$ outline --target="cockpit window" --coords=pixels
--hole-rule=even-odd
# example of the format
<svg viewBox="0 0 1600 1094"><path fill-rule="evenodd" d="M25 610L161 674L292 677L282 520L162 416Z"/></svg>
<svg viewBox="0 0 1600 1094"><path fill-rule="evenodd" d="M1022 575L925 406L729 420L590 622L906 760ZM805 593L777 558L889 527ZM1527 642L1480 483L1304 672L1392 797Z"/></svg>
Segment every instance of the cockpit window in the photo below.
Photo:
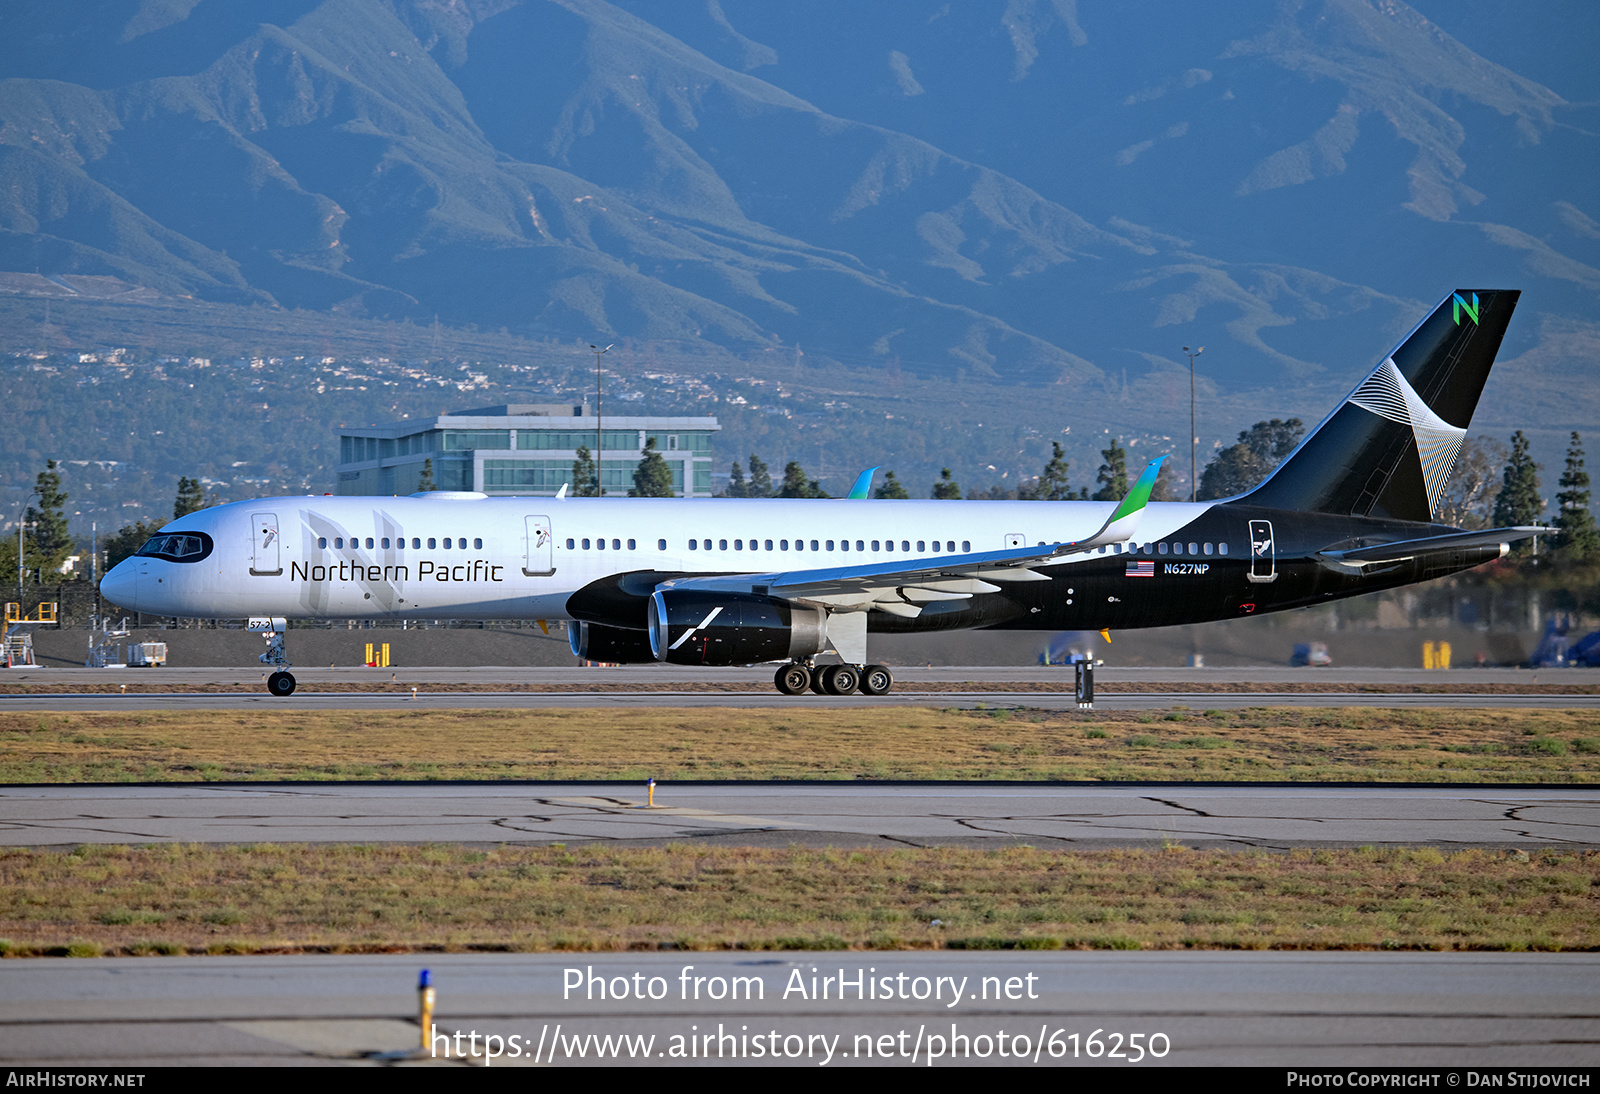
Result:
<svg viewBox="0 0 1600 1094"><path fill-rule="evenodd" d="M137 553L140 557L154 557L176 562L189 563L201 561L211 553L213 545L212 538L201 531L169 534L158 534L146 542Z"/></svg>

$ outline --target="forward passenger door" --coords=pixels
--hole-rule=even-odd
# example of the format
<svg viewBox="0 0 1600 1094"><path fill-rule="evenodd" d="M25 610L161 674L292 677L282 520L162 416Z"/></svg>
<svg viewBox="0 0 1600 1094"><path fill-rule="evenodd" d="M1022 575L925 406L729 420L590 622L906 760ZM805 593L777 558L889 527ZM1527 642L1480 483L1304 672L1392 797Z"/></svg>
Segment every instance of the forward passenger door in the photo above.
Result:
<svg viewBox="0 0 1600 1094"><path fill-rule="evenodd" d="M252 519L253 547L250 574L258 576L276 576L282 574L279 527L276 515L271 513L254 513Z"/></svg>
<svg viewBox="0 0 1600 1094"><path fill-rule="evenodd" d="M553 534L550 519L545 516L525 516L525 558L522 571L527 577L548 577L555 573L553 562Z"/></svg>

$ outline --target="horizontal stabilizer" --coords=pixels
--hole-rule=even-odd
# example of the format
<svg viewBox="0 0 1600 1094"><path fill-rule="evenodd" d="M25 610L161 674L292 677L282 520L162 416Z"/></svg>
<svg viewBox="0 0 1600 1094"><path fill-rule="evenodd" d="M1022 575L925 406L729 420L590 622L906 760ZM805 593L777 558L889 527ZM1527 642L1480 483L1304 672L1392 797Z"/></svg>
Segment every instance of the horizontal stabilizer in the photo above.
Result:
<svg viewBox="0 0 1600 1094"><path fill-rule="evenodd" d="M1400 561L1437 551L1499 546L1509 549L1509 545L1557 529L1541 526L1518 526L1456 533L1342 550L1325 550L1319 553L1321 557L1343 563L1367 564Z"/></svg>

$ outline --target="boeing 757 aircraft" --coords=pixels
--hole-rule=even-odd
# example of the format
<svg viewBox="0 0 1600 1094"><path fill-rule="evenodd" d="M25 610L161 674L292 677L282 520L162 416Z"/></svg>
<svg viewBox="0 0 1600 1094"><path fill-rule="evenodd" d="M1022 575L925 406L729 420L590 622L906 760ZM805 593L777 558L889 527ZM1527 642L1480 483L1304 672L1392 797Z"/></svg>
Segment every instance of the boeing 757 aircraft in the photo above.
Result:
<svg viewBox="0 0 1600 1094"><path fill-rule="evenodd" d="M1438 503L1520 293L1513 290L1458 290L1440 303L1258 487L1240 496L1203 503L1148 503L1160 460L1150 464L1122 502L1072 502L520 498L442 491L402 497L281 497L204 509L173 521L103 579L104 597L130 610L173 617L245 618L268 638L269 691L287 697L295 687L284 637L290 618L457 618L567 620L574 654L595 661L722 665L778 662L775 684L783 693L885 694L893 684L889 668L869 662L869 634L960 629L1090 630L1164 626L1279 611L1418 582L1478 566L1543 529L1527 527L1466 531L1433 522ZM831 649L844 663L817 666L817 657Z"/></svg>

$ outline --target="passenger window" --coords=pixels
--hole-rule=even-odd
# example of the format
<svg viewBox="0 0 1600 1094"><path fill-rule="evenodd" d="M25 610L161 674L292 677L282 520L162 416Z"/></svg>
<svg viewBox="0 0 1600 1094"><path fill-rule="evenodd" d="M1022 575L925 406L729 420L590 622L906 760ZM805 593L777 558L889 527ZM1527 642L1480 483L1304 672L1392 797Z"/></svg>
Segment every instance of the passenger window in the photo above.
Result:
<svg viewBox="0 0 1600 1094"><path fill-rule="evenodd" d="M442 548L446 550L451 549L453 540L449 537L444 537L442 541Z"/></svg>
<svg viewBox="0 0 1600 1094"><path fill-rule="evenodd" d="M658 539L658 550L663 551L667 550L667 541L664 539Z"/></svg>
<svg viewBox="0 0 1600 1094"><path fill-rule="evenodd" d="M636 549L636 542L634 538L630 538L627 542L628 549L631 551Z"/></svg>
<svg viewBox="0 0 1600 1094"><path fill-rule="evenodd" d="M412 544L413 549L420 549L422 544L420 537L413 537Z"/></svg>
<svg viewBox="0 0 1600 1094"><path fill-rule="evenodd" d="M620 538L613 538L612 543L612 550L621 550L621 542Z"/></svg>
<svg viewBox="0 0 1600 1094"><path fill-rule="evenodd" d="M850 550L850 541L846 539L841 541L840 544L841 550L847 552ZM831 550L831 540L829 546Z"/></svg>
<svg viewBox="0 0 1600 1094"><path fill-rule="evenodd" d="M819 541L815 540L810 540L810 550L814 552L819 551Z"/></svg>
<svg viewBox="0 0 1600 1094"><path fill-rule="evenodd" d="M970 553L971 551L970 541L962 541L962 549L963 553Z"/></svg>
<svg viewBox="0 0 1600 1094"><path fill-rule="evenodd" d="M773 541L769 539L764 541L764 549L769 552L773 550Z"/></svg>
<svg viewBox="0 0 1600 1094"><path fill-rule="evenodd" d="M689 550L693 551L697 549L698 545L698 541L696 539L692 539L688 541Z"/></svg>
<svg viewBox="0 0 1600 1094"><path fill-rule="evenodd" d="M878 552L880 549L880 541L875 540L871 542L871 547L873 552Z"/></svg>
<svg viewBox="0 0 1600 1094"><path fill-rule="evenodd" d="M427 541L428 549L432 550L437 548L437 544L436 538L429 537Z"/></svg>
<svg viewBox="0 0 1600 1094"><path fill-rule="evenodd" d="M595 540L596 549L603 550L606 548L606 540L602 537Z"/></svg>
<svg viewBox="0 0 1600 1094"><path fill-rule="evenodd" d="M857 551L861 551L864 550L864 541L857 540L855 546Z"/></svg>
<svg viewBox="0 0 1600 1094"><path fill-rule="evenodd" d="M1190 555L1197 555L1199 551L1198 543L1193 542L1188 543L1188 551Z"/></svg>
<svg viewBox="0 0 1600 1094"><path fill-rule="evenodd" d="M835 542L832 540L826 540L825 543L826 550L830 552L835 549Z"/></svg>
<svg viewBox="0 0 1600 1094"><path fill-rule="evenodd" d="M458 547L463 550L467 549L467 541L464 537L459 539L458 540Z"/></svg>
<svg viewBox="0 0 1600 1094"><path fill-rule="evenodd" d="M473 542L474 542L474 548L481 550L483 547L483 542L481 538L475 538Z"/></svg>
<svg viewBox="0 0 1600 1094"><path fill-rule="evenodd" d="M785 551L789 551L789 541L785 539L779 541L780 550Z"/></svg>
<svg viewBox="0 0 1600 1094"><path fill-rule="evenodd" d="M1164 555L1168 553L1169 545L1164 541L1158 544L1158 554Z"/></svg>
<svg viewBox="0 0 1600 1094"><path fill-rule="evenodd" d="M926 546L925 541L917 541L917 552L922 553L926 551Z"/></svg>
<svg viewBox="0 0 1600 1094"><path fill-rule="evenodd" d="M1226 542L1222 542L1218 544L1218 554L1226 556L1228 553L1228 546Z"/></svg>
<svg viewBox="0 0 1600 1094"><path fill-rule="evenodd" d="M1203 553L1208 556L1213 553L1213 545L1209 542L1203 544Z"/></svg>
<svg viewBox="0 0 1600 1094"><path fill-rule="evenodd" d="M734 549L738 551L743 549L743 543L742 539L735 539L734 544Z"/></svg>
<svg viewBox="0 0 1600 1094"><path fill-rule="evenodd" d="M591 549L591 540L585 537L582 541L582 549L587 550Z"/></svg>
<svg viewBox="0 0 1600 1094"><path fill-rule="evenodd" d="M717 549L725 551L728 549L728 542L725 538L718 541L719 545Z"/></svg>
<svg viewBox="0 0 1600 1094"><path fill-rule="evenodd" d="M569 537L565 542L566 549L571 550L575 549L576 544L574 539Z"/></svg>
<svg viewBox="0 0 1600 1094"><path fill-rule="evenodd" d="M390 549L390 539L387 537L383 537L381 541L381 547L384 549Z"/></svg>
<svg viewBox="0 0 1600 1094"><path fill-rule="evenodd" d="M328 541L326 537L319 537L318 544L319 549L326 549L328 545Z"/></svg>
<svg viewBox="0 0 1600 1094"><path fill-rule="evenodd" d="M911 550L909 541L902 541L901 551L908 552Z"/></svg>

